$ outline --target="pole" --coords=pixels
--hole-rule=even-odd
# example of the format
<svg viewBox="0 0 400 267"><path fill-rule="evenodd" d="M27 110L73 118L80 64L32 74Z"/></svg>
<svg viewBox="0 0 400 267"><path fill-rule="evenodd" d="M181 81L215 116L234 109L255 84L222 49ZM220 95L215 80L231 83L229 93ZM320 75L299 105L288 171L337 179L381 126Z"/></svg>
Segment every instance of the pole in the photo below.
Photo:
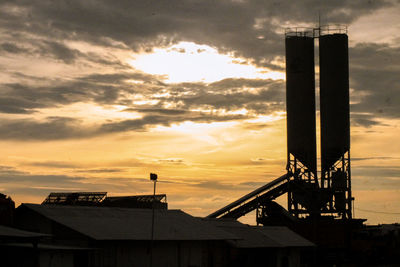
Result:
<svg viewBox="0 0 400 267"><path fill-rule="evenodd" d="M151 238L150 255L150 267L154 266L153 265L153 258L154 234L154 230L155 212L155 202L156 184L157 180L155 179L153 180L154 182L153 198L152 203L152 216L151 233Z"/></svg>

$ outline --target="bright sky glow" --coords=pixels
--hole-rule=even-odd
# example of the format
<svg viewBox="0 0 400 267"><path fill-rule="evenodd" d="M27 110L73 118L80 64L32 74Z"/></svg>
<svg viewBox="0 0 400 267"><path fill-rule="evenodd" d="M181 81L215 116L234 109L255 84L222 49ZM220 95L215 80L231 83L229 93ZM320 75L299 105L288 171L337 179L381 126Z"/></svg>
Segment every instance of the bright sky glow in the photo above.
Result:
<svg viewBox="0 0 400 267"><path fill-rule="evenodd" d="M55 116L72 117L77 118L81 120L86 123L94 123L106 120L112 120L135 119L142 118L141 114L137 113L138 112L124 111L127 107L120 105L114 105L106 107L97 105L93 103L74 103L74 104L53 108L42 109L36 117L39 118L45 118L51 116Z"/></svg>
<svg viewBox="0 0 400 267"><path fill-rule="evenodd" d="M398 10L390 8L382 9L367 16L361 17L356 21L349 27L349 33L351 37L350 44L355 43L366 43L370 42L377 43L387 43L393 46L399 47L399 43L398 41L400 37L399 28L400 30L400 17L398 13ZM375 29L374 33L372 36L370 29Z"/></svg>
<svg viewBox="0 0 400 267"><path fill-rule="evenodd" d="M160 181L157 191L168 195L169 207L185 210L196 216L206 215L225 205L284 173L286 164L285 51L284 32L286 27L316 27L320 10L322 23L348 24L350 54L352 187L357 217L369 219L369 223L397 222L399 217L357 211L363 209L398 213L400 197L400 145L398 141L400 120L398 71L400 67L400 4L397 0L366 1L355 4L350 1L308 1L264 2L235 0L200 6L197 1L168 1L168 9L161 0L148 5L135 0L126 5L105 1L99 6L87 1L66 1L61 5L54 5L53 0L35 1L2 1L0 9L6 16L0 20L0 142L2 150L0 157L0 192L9 195L17 202L42 202L48 193L55 190L106 191L111 195L152 194L152 185L147 178L149 172L159 173ZM317 111L317 142L320 149L319 111ZM265 68L255 66L252 62L261 62ZM317 89L319 68L316 64Z"/></svg>
<svg viewBox="0 0 400 267"><path fill-rule="evenodd" d="M137 54L133 55L134 59L127 61L134 67L147 73L158 75L167 75L168 77L166 81L171 83L200 81L205 82L214 82L222 79L231 77L240 78L285 79L284 73L270 71L267 69L256 68L255 66L244 64L239 64L239 59L229 55L219 54L216 49L206 45L200 45L190 42L182 42L167 48L156 48L153 53L147 54Z"/></svg>

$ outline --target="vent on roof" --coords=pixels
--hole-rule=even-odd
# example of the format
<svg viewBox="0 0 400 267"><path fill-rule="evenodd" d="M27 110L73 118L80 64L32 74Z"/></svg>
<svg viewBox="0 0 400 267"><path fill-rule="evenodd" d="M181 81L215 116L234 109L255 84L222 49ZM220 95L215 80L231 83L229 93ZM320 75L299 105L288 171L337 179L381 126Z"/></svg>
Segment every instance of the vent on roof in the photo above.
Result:
<svg viewBox="0 0 400 267"><path fill-rule="evenodd" d="M168 209L166 194L159 194L155 196L151 195L124 196L112 197L106 197L102 203L101 202L102 206L113 207L136 208L152 208L154 198L154 208L159 209Z"/></svg>
<svg viewBox="0 0 400 267"><path fill-rule="evenodd" d="M56 192L58 193L52 192L42 203L42 205L52 204L63 205L80 205L84 206L93 205L98 205L106 196L108 192Z"/></svg>
<svg viewBox="0 0 400 267"><path fill-rule="evenodd" d="M120 196L108 197L106 192L52 192L42 203L42 205L65 205L88 206L118 207L127 208L146 208L151 209L153 206L153 200L154 202L154 209L168 209L167 199L166 194L148 195Z"/></svg>

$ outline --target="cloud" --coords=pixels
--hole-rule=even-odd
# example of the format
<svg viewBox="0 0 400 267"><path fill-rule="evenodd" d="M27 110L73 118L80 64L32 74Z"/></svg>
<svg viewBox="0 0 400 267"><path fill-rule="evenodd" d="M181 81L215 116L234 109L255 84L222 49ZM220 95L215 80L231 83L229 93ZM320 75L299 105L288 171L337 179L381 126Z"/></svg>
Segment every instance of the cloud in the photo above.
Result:
<svg viewBox="0 0 400 267"><path fill-rule="evenodd" d="M91 74L71 79L42 78L39 82L37 78L21 74L17 72L13 75L19 79L28 80L25 82L5 83L1 85L3 90L7 92L7 96L0 97L0 112L20 114L23 113L32 113L38 109L70 104L82 102L82 103L93 102L100 104L128 104L132 102L122 95L126 94L132 94L139 90L139 86L128 83L131 81L141 81L140 92L146 94L147 88L149 93L157 91L162 83L159 82L156 76L139 72L126 72L107 74Z"/></svg>
<svg viewBox="0 0 400 267"><path fill-rule="evenodd" d="M113 4L108 1L84 2L73 2L63 1L56 4L49 0L34 1L4 2L1 7L0 25L10 33L15 32L26 33L44 37L50 36L56 40L81 40L92 43L118 47L122 44L135 51L151 49L156 46L165 46L181 40L191 41L201 44L207 44L226 52L230 51L253 60L256 64L279 67L271 62L275 57L284 53L281 43L281 33L276 32L285 25L302 23L315 24L317 20L317 14L321 13L324 20L333 23L343 23L347 24L361 16L390 5L389 1L339 1L323 2L315 0L306 1L301 3L276 1L261 2L257 1L191 1L177 0L165 2L159 1L136 2L128 1L119 1ZM65 55L62 49L54 47L58 55ZM258 38L261 34L263 38Z"/></svg>
<svg viewBox="0 0 400 267"><path fill-rule="evenodd" d="M357 102L351 105L352 112L357 113L364 113L363 115L355 114L355 123L367 126L378 124L375 118L400 118L400 112L400 83L398 79L398 74L400 70L400 63L397 58L400 58L400 47L391 47L386 44L365 44L359 44L350 49L350 71L351 87L355 89L352 98Z"/></svg>
<svg viewBox="0 0 400 267"><path fill-rule="evenodd" d="M124 110L124 111L129 112L138 112L146 114L156 114L175 115L180 115L189 113L189 111L188 110L172 109L154 108L129 108Z"/></svg>
<svg viewBox="0 0 400 267"><path fill-rule="evenodd" d="M81 169L74 172L81 173L93 173L97 174L108 173L117 173L124 172L127 170L120 168L100 168L96 169Z"/></svg>
<svg viewBox="0 0 400 267"><path fill-rule="evenodd" d="M21 140L26 141L35 140L39 140L43 141L48 140L55 140L88 137L93 132L89 129L82 129L79 125L79 120L63 117L50 117L44 122L27 119L11 120L2 120L0 123L0 138L4 140Z"/></svg>
<svg viewBox="0 0 400 267"><path fill-rule="evenodd" d="M2 113L15 114L26 114L33 113L35 108L39 108L44 106L42 105L29 100L22 98L24 97L0 97L0 112Z"/></svg>
<svg viewBox="0 0 400 267"><path fill-rule="evenodd" d="M1 44L0 45L0 49L4 51L9 53L16 54L22 53L26 51L23 47L22 49L21 47L14 43L9 42L5 42Z"/></svg>
<svg viewBox="0 0 400 267"><path fill-rule="evenodd" d="M24 162L24 165L33 166L43 167L56 168L77 168L80 166L77 164L69 162L57 161L34 161L32 162Z"/></svg>
<svg viewBox="0 0 400 267"><path fill-rule="evenodd" d="M372 165L368 166L358 166L354 168L353 167L352 174L355 176L359 176L368 177L375 178L384 181L386 177L387 178L392 178L396 177L396 178L400 178L400 167L398 166L375 166ZM400 183L400 179L399 179L399 183Z"/></svg>
<svg viewBox="0 0 400 267"><path fill-rule="evenodd" d="M367 114L352 113L351 116L351 121L352 125L356 126L360 126L368 128L374 126L383 124L381 122L376 120L376 115L371 113Z"/></svg>
<svg viewBox="0 0 400 267"><path fill-rule="evenodd" d="M39 53L43 55L41 56L47 56L45 55L50 54L53 56L57 59L62 61L68 64L72 63L78 58L83 55L79 50L75 49L71 49L65 45L59 42L51 41L44 41L41 47Z"/></svg>
<svg viewBox="0 0 400 267"><path fill-rule="evenodd" d="M192 121L202 123L208 123L218 121L232 121L236 120L247 119L247 116L239 115L225 115L211 114L194 112L187 116L171 116L151 115L145 116L140 119L125 120L120 122L112 122L103 124L96 132L100 134L121 132L135 130L144 130L146 127L158 125L169 126L174 123L179 123L187 121Z"/></svg>
<svg viewBox="0 0 400 267"><path fill-rule="evenodd" d="M114 122L105 122L101 124L92 126L83 124L80 120L67 117L49 117L44 121L38 121L27 119L4 120L0 122L0 139L5 140L34 141L45 141L69 139L89 138L107 134L131 131L144 131L148 128L158 125L169 126L174 123L180 123L186 121L193 121L201 123L207 123L217 121L231 121L245 119L249 117L241 115L225 115L197 113L193 113L189 116L173 116L153 115L145 116L139 119L131 119Z"/></svg>
<svg viewBox="0 0 400 267"><path fill-rule="evenodd" d="M352 157L351 159L352 161L356 161L373 160L393 160L400 159L400 158L394 157L387 157L383 156L381 157Z"/></svg>
<svg viewBox="0 0 400 267"><path fill-rule="evenodd" d="M93 177L89 178L82 176L56 175L38 174L34 174L26 172L22 172L10 166L0 166L0 185L4 190L4 192L12 197L15 194L20 195L26 194L40 196L44 198L51 192L61 192L59 191L70 192L84 191L89 192L104 191L118 193L127 192L127 188L134 188L138 192L147 192L148 180L143 178L128 178L130 179L116 177L110 178L99 178Z"/></svg>
<svg viewBox="0 0 400 267"><path fill-rule="evenodd" d="M193 83L165 84L162 77L137 71L120 60L117 55L121 51L130 52L150 51L155 47L163 47L182 41L209 45L222 52L240 56L244 62L251 63L281 71L284 52L282 28L293 25L314 25L317 20L316 14L321 13L324 22L349 24L362 16L392 5L391 1L338 1L324 2L313 0L297 3L277 1L191 1L175 0L164 3L160 1L141 2L121 1L112 4L108 1L84 2L60 2L56 4L51 1L36 1L4 2L0 4L0 19L2 42L0 51L11 54L20 54L31 58L56 61L76 67L90 66L93 73L65 78L48 76L40 77L26 73L24 79L15 72L9 71L13 81L2 82L1 87L8 94L0 99L0 112L10 114L32 114L44 108L55 108L75 103L94 103L98 105L125 105L127 110L144 114L142 119L106 122L94 129L81 125L78 120L48 120L44 122L16 120L2 122L0 128L12 131L1 135L6 139L11 138L11 133L38 140L88 137L106 133L145 129L153 125L169 125L189 120L203 122L233 120L234 115L196 115L190 110L219 111L234 111L246 109L248 116L271 114L284 111L285 96L285 82L260 79L226 79L208 84L199 82ZM378 124L378 119L383 117L398 118L400 114L398 74L400 49L388 45L363 43L350 48L350 67L351 85L354 90L352 109L353 124L369 127ZM156 103L143 106L134 104L135 97ZM25 125L33 137L17 133L12 129L20 129ZM100 71L94 72L93 68L98 66L115 68L107 73ZM51 135L43 133L43 139L38 138L40 131L47 128L57 134ZM81 49L83 47L102 47L103 53ZM254 129L263 127L263 125L248 125ZM176 115L177 119L171 119L171 115Z"/></svg>
<svg viewBox="0 0 400 267"><path fill-rule="evenodd" d="M169 96L158 98L160 104L167 103L175 103L179 108L186 109L223 109L229 111L236 110L244 108L258 114L269 114L278 111L282 111L284 108L285 88L284 81L280 80L231 78L208 84L198 83L184 83L171 85L167 90Z"/></svg>
<svg viewBox="0 0 400 267"><path fill-rule="evenodd" d="M372 165L368 166L357 166L352 168L352 186L354 190L390 190L394 188L399 188L400 184L400 167L396 166L377 166Z"/></svg>

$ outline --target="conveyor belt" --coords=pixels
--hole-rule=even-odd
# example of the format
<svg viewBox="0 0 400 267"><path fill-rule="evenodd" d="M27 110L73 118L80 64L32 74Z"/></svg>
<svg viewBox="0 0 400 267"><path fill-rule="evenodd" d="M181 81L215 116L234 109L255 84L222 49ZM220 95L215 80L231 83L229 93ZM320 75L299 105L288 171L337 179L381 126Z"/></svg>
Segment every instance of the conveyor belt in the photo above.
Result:
<svg viewBox="0 0 400 267"><path fill-rule="evenodd" d="M226 206L214 212L207 216L207 218L234 218L236 219L250 212L258 207L263 202L272 200L278 197L287 192L288 182L292 175L288 173L257 189Z"/></svg>

